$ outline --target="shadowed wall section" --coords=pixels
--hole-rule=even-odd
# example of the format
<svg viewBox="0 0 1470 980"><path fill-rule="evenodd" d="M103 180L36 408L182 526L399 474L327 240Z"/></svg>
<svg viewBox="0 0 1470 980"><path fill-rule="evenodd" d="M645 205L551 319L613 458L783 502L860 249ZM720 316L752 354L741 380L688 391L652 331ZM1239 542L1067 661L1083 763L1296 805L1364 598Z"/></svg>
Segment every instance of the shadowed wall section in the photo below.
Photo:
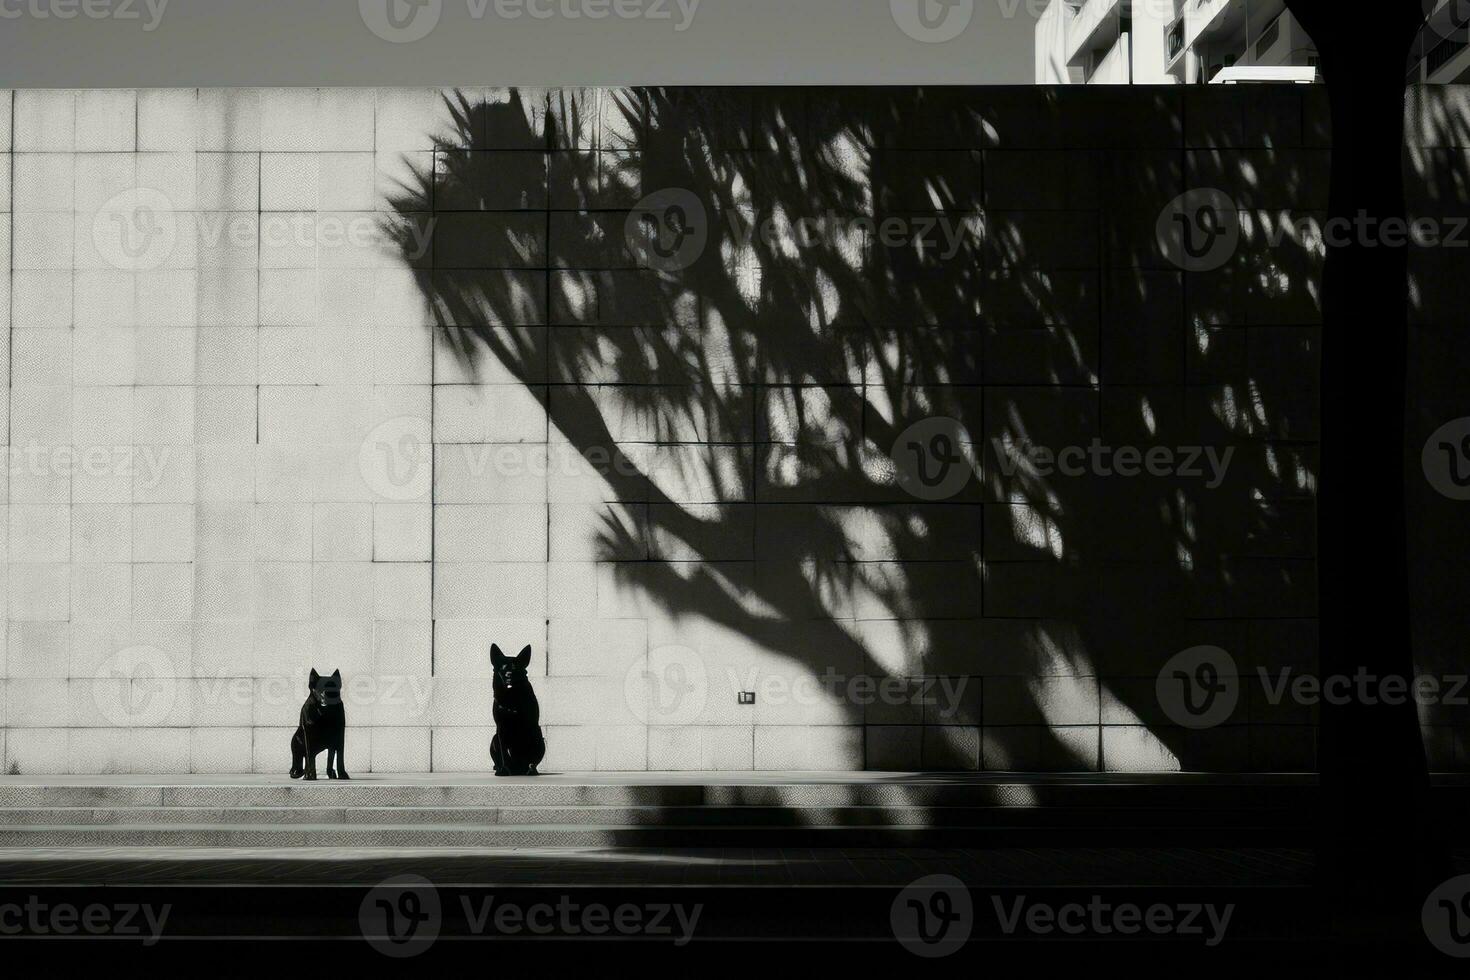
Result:
<svg viewBox="0 0 1470 980"><path fill-rule="evenodd" d="M19 92L4 97L10 363L5 761L20 772L281 771L310 668L344 671L352 771L488 771L490 646L531 647L549 752L544 769L1312 770L1312 709L1266 697L1256 670L1311 672L1316 664L1314 495L1320 249L1309 228L1325 207L1328 144L1323 93L1309 86L1192 89L725 89ZM1187 729L1160 704L1155 681L1173 656L1203 644L1226 650L1242 678L1237 705L1217 726ZM1218 191L1239 228L1228 252L1199 256L1171 245L1180 194ZM1431 174L1465 208L1463 139L1445 138ZM58 447L103 447L131 464L59 467ZM1437 716L1437 769L1456 765L1453 718Z"/></svg>
<svg viewBox="0 0 1470 980"><path fill-rule="evenodd" d="M941 90L604 90L447 97L448 134L392 202L405 229L435 223L434 250L418 274L449 359L438 381L508 380L536 394L548 415L550 600L598 610L598 629L643 634L623 656L651 655L639 728L623 729L651 768L696 768L1311 769L1311 713L1259 697L1255 667L1310 669L1314 661L1311 463L1315 433L1316 259L1294 231L1266 244L1272 208L1304 222L1325 205L1325 143L1312 90L1096 93ZM1172 655L1202 643L1228 649L1249 681L1225 724L1198 732L1175 726L1157 704L1156 675ZM1238 210L1242 245L1206 270L1165 254L1157 231L1172 201L1191 187L1217 187ZM1016 464L1018 450L1091 451L1169 452L1176 471L1123 477L1097 462L1063 473ZM974 473L946 487L903 482L909 436L937 423ZM549 681L573 690L601 687L624 671L583 636L560 645L552 612ZM435 581L480 573L439 564Z"/></svg>

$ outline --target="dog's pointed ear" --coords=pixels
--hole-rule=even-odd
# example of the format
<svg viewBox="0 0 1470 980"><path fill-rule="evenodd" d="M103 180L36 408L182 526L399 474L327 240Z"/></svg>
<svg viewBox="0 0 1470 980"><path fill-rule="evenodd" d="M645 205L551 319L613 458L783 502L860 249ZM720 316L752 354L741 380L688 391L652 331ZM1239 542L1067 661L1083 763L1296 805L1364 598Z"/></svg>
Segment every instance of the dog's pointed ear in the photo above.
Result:
<svg viewBox="0 0 1470 980"><path fill-rule="evenodd" d="M339 683L341 682L341 676L340 669L335 669L331 679Z"/></svg>
<svg viewBox="0 0 1470 980"><path fill-rule="evenodd" d="M492 644L491 653L491 657L492 665L498 667L507 659L497 644Z"/></svg>
<svg viewBox="0 0 1470 980"><path fill-rule="evenodd" d="M320 681L320 677L316 669L314 668L310 671L309 682L309 686L313 689L317 687Z"/></svg>
<svg viewBox="0 0 1470 980"><path fill-rule="evenodd" d="M516 656L515 661L516 665L522 669L528 668L531 660L532 647L528 645Z"/></svg>

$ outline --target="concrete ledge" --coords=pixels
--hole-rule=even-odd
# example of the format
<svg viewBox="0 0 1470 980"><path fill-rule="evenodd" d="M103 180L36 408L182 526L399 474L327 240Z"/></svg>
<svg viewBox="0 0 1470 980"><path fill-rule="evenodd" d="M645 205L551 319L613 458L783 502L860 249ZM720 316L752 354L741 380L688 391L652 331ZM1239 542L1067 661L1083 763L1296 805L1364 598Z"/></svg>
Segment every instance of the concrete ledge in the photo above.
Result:
<svg viewBox="0 0 1470 980"><path fill-rule="evenodd" d="M407 848L391 851L359 847L266 848L100 847L0 849L0 883L126 885L145 880L150 886L200 884L376 885L391 876L412 873L432 881L544 887L553 885L641 887L654 885L792 888L844 886L903 887L925 873L954 873L974 887L989 885L1068 886L1304 886L1312 880L1313 860L1310 850L1204 847L1083 849L1044 845L1022 849L975 849L794 850L771 847L666 850L627 848Z"/></svg>
<svg viewBox="0 0 1470 980"><path fill-rule="evenodd" d="M537 777L496 777L488 773L365 774L342 784L321 778L314 784L288 780L284 775L250 773L236 774L137 774L0 776L0 792L9 787L140 788L196 787L293 787L308 790L337 786L346 789L357 785L417 787L550 785L555 786L678 786L891 785L1316 785L1315 774L1289 773L1214 774L1210 773L1071 773L1036 774L1005 772L860 772L838 771L700 772L547 772Z"/></svg>

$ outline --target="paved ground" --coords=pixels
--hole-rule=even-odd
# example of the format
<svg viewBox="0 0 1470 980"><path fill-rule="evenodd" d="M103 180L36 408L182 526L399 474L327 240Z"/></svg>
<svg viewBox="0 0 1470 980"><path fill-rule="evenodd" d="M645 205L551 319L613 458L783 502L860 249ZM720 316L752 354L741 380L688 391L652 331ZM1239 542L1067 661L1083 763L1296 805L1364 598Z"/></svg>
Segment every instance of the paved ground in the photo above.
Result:
<svg viewBox="0 0 1470 980"><path fill-rule="evenodd" d="M926 874L951 873L978 887L1199 887L1298 888L1310 885L1316 860L1311 851L1296 847L1069 847L1062 829L1054 847L864 848L512 848L392 850L365 848L132 848L96 847L0 849L0 884L373 884L397 874L417 873L437 882L467 885L772 886L900 887ZM1103 774L737 773L550 773L536 779L502 779L476 774L364 774L353 784L414 787L534 784L620 786L880 784L989 785L1312 785L1316 778L1302 775ZM271 774L239 775L89 775L0 777L0 786L176 787L181 786L298 786Z"/></svg>
<svg viewBox="0 0 1470 980"><path fill-rule="evenodd" d="M31 882L104 884L255 883L373 884L394 875L412 872L447 885L640 885L901 886L927 874L951 873L974 885L1048 887L1161 887L1191 885L1215 887L1297 887L1308 883L1313 865L1312 854L1300 850L1203 848L1196 849L1058 848L1036 849L727 849L643 850L521 849L507 850L257 849L91 848L0 850L0 884Z"/></svg>
<svg viewBox="0 0 1470 980"><path fill-rule="evenodd" d="M753 787L745 796L779 807L804 799L803 785L825 800L845 795L819 786L867 787L866 798L904 798L903 785L926 797L1006 800L1039 818L1033 846L996 840L953 847L682 847L314 848L62 847L0 850L0 903L53 908L108 899L113 905L170 910L151 954L188 955L202 944L217 950L277 949L276 939L320 943L333 955L386 949L384 942L411 942L454 954L475 940L529 940L524 931L480 916L487 908L649 909L680 906L702 913L690 947L723 960L761 955L762 944L796 939L809 950L844 951L876 970L890 956L900 966L918 962L895 938L895 910L913 906L913 889L937 874L956 877L964 886L928 885L974 902L965 929L971 940L950 963L972 956L990 972L1013 957L1018 968L1035 971L1044 956L1093 970L1110 955L1135 972L1146 961L1149 975L1198 971L1203 963L1246 967L1302 965L1318 970L1330 946L1329 899L1316 882L1316 854L1273 832L1254 842L1191 832L1175 835L1172 846L1150 835L1109 846L1076 846L1095 819L1049 830L1051 800L1132 799L1125 786L1147 787L1142 794L1216 820L1221 800L1263 799L1301 797L1316 780L1298 775L1252 776L1083 774L749 773L560 773L533 780L501 780L478 774L362 775L352 783L393 802L439 796L433 787L461 787L459 799L500 799L476 786L510 787L509 797L578 797L575 787L632 787L598 791L599 798L688 796L682 789L660 794L657 787ZM131 806L144 797L231 796L228 787L248 788L247 796L327 806L343 786L320 781L303 795L296 784L273 775L0 777L0 799L24 808L35 787L93 787L102 791L59 794L84 806ZM1198 936L1150 935L1146 945L1120 942L1115 930L1090 931L1056 945L1057 935L1006 925L1018 902L1030 908L1222 909L1231 916L1220 946L1206 948ZM414 913L405 896L434 904L433 934L406 938L372 917L383 906ZM675 947L651 932L590 949L605 968L610 956L625 952L646 970L649 956ZM547 939L584 952L586 934L560 925ZM1169 786L1215 786L1214 791L1171 793ZM544 786L552 793L519 793L521 784ZM1470 871L1470 854L1459 854L1460 872ZM973 792L924 787L994 787ZM285 797L268 788L293 786Z"/></svg>

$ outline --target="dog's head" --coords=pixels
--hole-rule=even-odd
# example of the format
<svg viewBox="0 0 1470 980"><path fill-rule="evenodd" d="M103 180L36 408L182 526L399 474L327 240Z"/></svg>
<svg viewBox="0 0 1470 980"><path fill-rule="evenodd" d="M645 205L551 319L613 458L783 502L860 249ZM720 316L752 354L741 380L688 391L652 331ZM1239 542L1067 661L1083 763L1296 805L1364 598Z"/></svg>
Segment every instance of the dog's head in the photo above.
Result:
<svg viewBox="0 0 1470 980"><path fill-rule="evenodd" d="M493 675L493 690L497 697L503 696L514 697L520 692L530 690L530 684L527 672L531 657L531 646L527 645L516 657L507 657L497 645L492 645L491 656Z"/></svg>
<svg viewBox="0 0 1470 980"><path fill-rule="evenodd" d="M314 668L309 675L309 688L310 698L322 707L333 705L338 705L342 704L340 670L334 670L333 674L328 677L321 677Z"/></svg>

